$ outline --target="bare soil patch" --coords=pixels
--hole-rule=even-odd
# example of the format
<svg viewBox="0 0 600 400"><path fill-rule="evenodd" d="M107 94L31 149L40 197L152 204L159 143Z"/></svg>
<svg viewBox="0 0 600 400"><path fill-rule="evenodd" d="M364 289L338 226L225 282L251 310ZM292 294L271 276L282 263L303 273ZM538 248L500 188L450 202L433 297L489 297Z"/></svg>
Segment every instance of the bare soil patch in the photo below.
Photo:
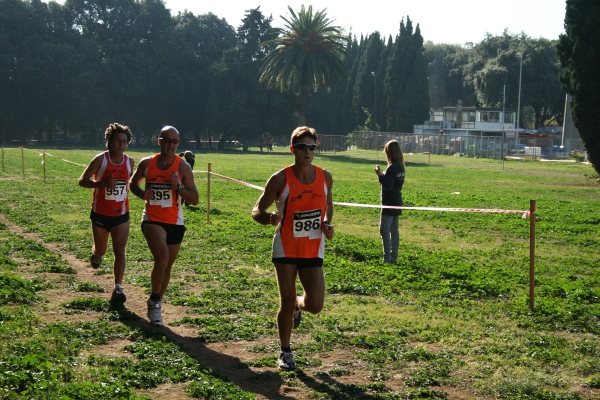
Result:
<svg viewBox="0 0 600 400"><path fill-rule="evenodd" d="M318 385L323 382L334 383L338 385L354 385L372 382L369 377L371 373L364 362L355 357L350 350L340 350L314 355L323 361L320 367L301 367L302 374L297 377L301 380L282 378L277 367L249 367L244 362L257 360L266 354L251 352L249 348L263 345L268 348L278 349L278 342L271 338L261 339L251 342L246 341L213 343L199 342L196 328L183 326L170 326L169 324L186 316L186 308L165 304L163 308L163 319L166 327L156 329L173 342L182 345L187 351L188 355L198 360L200 364L214 370L246 391L255 393L258 399L309 399L311 390L318 390ZM110 299L114 283L112 274L106 275L96 275L88 262L78 259L74 254L64 251L65 245L58 243L46 243L37 235L9 221L1 214L0 221L7 225L12 233L43 244L49 250L59 254L72 267L77 270L76 280L99 284L107 290L103 293L83 293L64 290L65 283L40 294L47 299L46 310L39 313L41 320L48 322L57 322L96 321L101 314L96 312L65 313L61 304L79 297L98 297ZM123 322L132 327L149 327L146 317L146 307L147 296L141 286L125 285L127 300L124 307L139 317L137 321ZM149 396L155 399L186 399L185 384L166 384L149 391L138 391L139 395ZM97 346L91 351L81 356L86 357L91 353L114 357L132 357L128 353L122 352L122 348L130 343L126 340L116 340L102 346ZM394 390L402 390L404 386L400 376L396 376L385 382L386 386L390 387ZM326 372L342 364L351 374L332 377ZM293 339L295 343L308 342L308 338L294 333ZM46 273L45 278L50 281L61 280L60 275Z"/></svg>

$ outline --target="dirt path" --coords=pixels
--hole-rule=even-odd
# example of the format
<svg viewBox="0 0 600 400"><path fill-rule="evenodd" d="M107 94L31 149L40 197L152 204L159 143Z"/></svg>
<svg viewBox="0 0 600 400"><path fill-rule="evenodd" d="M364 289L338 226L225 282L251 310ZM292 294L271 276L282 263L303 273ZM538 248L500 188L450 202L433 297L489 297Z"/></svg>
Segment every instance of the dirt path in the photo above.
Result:
<svg viewBox="0 0 600 400"><path fill-rule="evenodd" d="M183 326L169 326L170 322L180 319L186 315L186 308L166 304L163 310L163 318L166 325L162 328L156 328L172 341L185 347L189 355L197 360L204 366L211 368L245 390L256 394L258 399L308 399L308 390L304 387L294 387L286 385L285 381L277 374L277 368L273 367L250 368L241 363L250 360L255 360L264 355L246 351L247 347L262 345L273 346L272 339L247 342L203 343L197 340L197 329ZM102 297L109 300L113 285L113 275L94 275L94 271L87 262L79 260L73 254L64 251L64 245L57 243L46 243L35 233L27 232L21 227L12 223L0 214L0 221L7 225L11 232L27 239L41 243L49 250L60 255L69 265L77 270L77 280L97 283L107 289L106 293L81 293L66 291L62 288L50 289L41 294L49 301L47 307L48 311L39 314L42 320L72 322L84 320L97 320L99 314L92 312L71 315L62 313L60 304L78 297ZM147 296L140 286L126 285L127 300L125 304L126 308L140 317L137 321L124 323L134 328L149 326L146 316L146 304ZM188 397L184 391L185 384L168 384L149 391L140 391L139 395L146 395L156 399L180 399ZM107 345L98 347L94 351L108 356L123 357L128 356L120 350L128 343L121 341L116 341ZM305 369L306 374L311 373Z"/></svg>

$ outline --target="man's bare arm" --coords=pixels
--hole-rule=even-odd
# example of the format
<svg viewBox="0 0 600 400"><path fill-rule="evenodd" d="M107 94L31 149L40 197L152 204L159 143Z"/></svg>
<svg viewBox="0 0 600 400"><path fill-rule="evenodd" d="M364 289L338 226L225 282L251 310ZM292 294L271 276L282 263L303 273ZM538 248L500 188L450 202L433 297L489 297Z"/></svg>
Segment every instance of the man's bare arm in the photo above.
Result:
<svg viewBox="0 0 600 400"><path fill-rule="evenodd" d="M258 200L252 211L252 218L256 221L264 225L277 225L281 220L281 216L278 212L268 213L267 211L273 204L285 186L285 171L282 170L271 176L267 182L265 190Z"/></svg>

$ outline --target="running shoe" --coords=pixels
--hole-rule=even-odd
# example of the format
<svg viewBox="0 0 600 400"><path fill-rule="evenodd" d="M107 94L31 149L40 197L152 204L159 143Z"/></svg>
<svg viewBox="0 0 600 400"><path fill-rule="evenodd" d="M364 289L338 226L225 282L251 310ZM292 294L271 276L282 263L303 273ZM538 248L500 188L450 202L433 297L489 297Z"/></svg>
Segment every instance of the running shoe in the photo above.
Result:
<svg viewBox="0 0 600 400"><path fill-rule="evenodd" d="M293 353L291 352L286 352L282 351L280 354L278 361L277 359L277 364L280 369L289 370L295 370L296 366L293 360Z"/></svg>
<svg viewBox="0 0 600 400"><path fill-rule="evenodd" d="M92 268L96 269L100 268L100 267L102 263L102 257L97 256L93 254L92 254L90 258L90 261Z"/></svg>
<svg viewBox="0 0 600 400"><path fill-rule="evenodd" d="M293 327L294 329L298 327L300 324L302 317L302 310L299 308L298 303L299 302L296 302L295 310L293 316ZM299 295L298 297L297 295L297 300L298 300Z"/></svg>
<svg viewBox="0 0 600 400"><path fill-rule="evenodd" d="M124 303L126 302L126 296L124 292L122 287L120 285L116 285L114 289L111 298L111 302Z"/></svg>
<svg viewBox="0 0 600 400"><path fill-rule="evenodd" d="M160 327L164 326L162 318L161 305L161 301L153 301L149 299L147 302L148 308L148 317L152 326Z"/></svg>

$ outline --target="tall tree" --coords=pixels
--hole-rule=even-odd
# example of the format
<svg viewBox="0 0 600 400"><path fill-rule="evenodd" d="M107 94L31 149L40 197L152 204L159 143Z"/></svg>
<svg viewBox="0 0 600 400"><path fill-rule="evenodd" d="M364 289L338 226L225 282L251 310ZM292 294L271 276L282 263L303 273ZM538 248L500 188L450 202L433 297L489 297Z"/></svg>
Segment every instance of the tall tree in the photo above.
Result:
<svg viewBox="0 0 600 400"><path fill-rule="evenodd" d="M377 69L375 77L375 85L376 83L375 94L374 109L373 118L374 124L384 131L388 131L387 124L387 110L385 92L384 88L385 88L384 84L385 74L388 67L389 56L393 46L392 36L390 35L386 46L381 55L381 61Z"/></svg>
<svg viewBox="0 0 600 400"><path fill-rule="evenodd" d="M452 44L435 44L431 42L427 42L424 46L425 51L424 55L427 66L427 72L429 80L429 90L431 105L432 108L437 109L447 106L456 106L459 99L464 105L473 106L478 106L479 104L473 90L472 85L468 85L465 79L465 74L463 66L468 63L470 48Z"/></svg>
<svg viewBox="0 0 600 400"><path fill-rule="evenodd" d="M305 125L309 99L309 91L323 89L330 92L334 82L344 82L347 78L347 74L343 64L343 58L347 51L347 39L342 33L342 28L333 25L333 21L328 18L325 10L317 11L313 14L312 5L306 9L303 4L298 14L288 5L289 14L288 18L283 17L285 27L279 31L279 37L265 43L264 46L278 46L265 57L261 70L260 83L266 83L269 88L277 87L282 91L289 89L299 92L299 125Z"/></svg>
<svg viewBox="0 0 600 400"><path fill-rule="evenodd" d="M566 91L572 95L571 108L574 123L578 130L586 149L590 160L596 171L600 174L600 129L597 116L597 111L600 107L600 27L597 23L600 19L600 5L597 1L581 0L567 0L566 5L565 28L566 33L560 36L558 46L558 52L564 71L561 76L561 81Z"/></svg>
<svg viewBox="0 0 600 400"><path fill-rule="evenodd" d="M274 90L269 90L259 83L259 69L263 58L268 50L263 43L276 37L278 32L271 26L272 16L266 17L260 12L260 8L247 10L241 24L237 30L238 43L236 48L226 51L221 61L214 68L211 108L212 121L211 125L214 130L225 137L234 137L242 142L244 151L248 150L249 145L257 143L260 137L275 132L290 130L289 122L294 111L279 106L294 104L285 95Z"/></svg>
<svg viewBox="0 0 600 400"><path fill-rule="evenodd" d="M331 93L321 91L313 94L311 101L311 106L307 117L312 127L316 128L318 132L336 135L344 135L351 131L353 127L351 119L347 120L344 116L344 112L350 113L351 105L351 97L347 105L345 101L346 84L334 83ZM352 67L357 56L358 50L358 44L355 38L350 31L348 35L348 43L351 43L350 48L343 60L344 66L350 76ZM351 85L352 80L350 77L347 85Z"/></svg>
<svg viewBox="0 0 600 400"><path fill-rule="evenodd" d="M346 133L350 132L355 129L355 117L352 110L352 103L354 87L356 81L361 58L366 46L366 39L361 35L360 41L353 40L350 53L353 57L348 60L348 66L351 66L348 73L348 77L343 97L342 106L342 123L343 131Z"/></svg>
<svg viewBox="0 0 600 400"><path fill-rule="evenodd" d="M535 118L534 127L544 126L551 122L561 122L564 109L564 93L561 89L559 80L560 68L559 61L556 55L554 42L544 39L531 39L524 33L513 35L506 30L499 36L487 35L483 41L474 46L464 67L466 82L471 84L481 106L488 107L494 107L503 103L503 89L506 84L506 106L516 108L519 102L520 61L523 57L522 78L521 107L531 106L534 112Z"/></svg>
<svg viewBox="0 0 600 400"><path fill-rule="evenodd" d="M353 88L352 107L352 112L355 119L355 126L365 125L367 116L364 111L366 109L370 110L371 118L370 123L372 131L377 129L372 123L375 104L376 86L376 74L381 62L381 57L385 47L379 32L376 31L368 37L364 51L361 56L358 67L356 81Z"/></svg>
<svg viewBox="0 0 600 400"><path fill-rule="evenodd" d="M419 26L413 31L412 21L407 17L406 25L402 19L400 26L400 32L390 54L384 82L387 109L388 113L388 129L400 132L412 132L414 123L420 123L428 117L429 105L429 99L427 79L423 57L423 39L421 35Z"/></svg>

